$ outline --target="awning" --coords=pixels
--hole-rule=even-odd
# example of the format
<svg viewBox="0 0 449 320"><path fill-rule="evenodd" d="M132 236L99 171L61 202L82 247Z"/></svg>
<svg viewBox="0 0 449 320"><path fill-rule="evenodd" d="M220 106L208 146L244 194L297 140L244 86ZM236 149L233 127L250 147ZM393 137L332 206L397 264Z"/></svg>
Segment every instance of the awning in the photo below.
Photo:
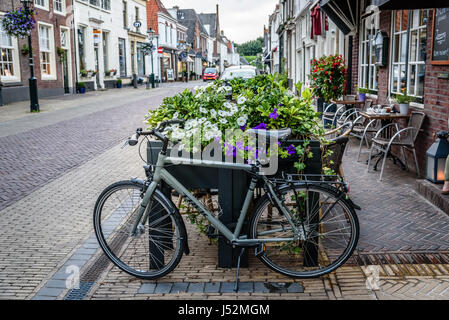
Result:
<svg viewBox="0 0 449 320"><path fill-rule="evenodd" d="M359 4L360 1L356 0L320 0L320 6L322 11L326 13L330 20L332 20L337 26L345 35L351 32L356 30L360 11Z"/></svg>
<svg viewBox="0 0 449 320"><path fill-rule="evenodd" d="M442 8L449 7L449 3L448 0L427 0L418 2L406 0L372 0L374 6L378 6L382 10L388 10L411 9L417 9L438 8Z"/></svg>

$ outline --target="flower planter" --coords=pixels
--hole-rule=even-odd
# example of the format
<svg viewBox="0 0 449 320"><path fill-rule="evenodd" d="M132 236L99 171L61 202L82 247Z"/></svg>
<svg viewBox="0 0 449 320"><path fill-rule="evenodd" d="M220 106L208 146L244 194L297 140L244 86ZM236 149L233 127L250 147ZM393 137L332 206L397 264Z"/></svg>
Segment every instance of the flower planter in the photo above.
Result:
<svg viewBox="0 0 449 320"><path fill-rule="evenodd" d="M399 104L400 110L400 114L403 115L407 115L409 111L409 105L408 103L406 104Z"/></svg>
<svg viewBox="0 0 449 320"><path fill-rule="evenodd" d="M359 101L360 101L364 102L366 99L366 93L359 93L358 95Z"/></svg>
<svg viewBox="0 0 449 320"><path fill-rule="evenodd" d="M236 224L248 189L251 177L245 171L227 169L204 167L200 167L189 165L173 165L166 168L172 175L188 189L218 189L219 204L224 211L219 220L231 228ZM224 268L236 267L237 259L240 249L234 249L226 244L224 240L220 238L218 246L218 266ZM321 149L318 141L311 141L310 146L312 150L313 158L306 160L306 173L311 174L321 174ZM158 141L149 141L147 145L147 164L155 164L159 153L161 151L162 143ZM275 176L281 177L282 172L289 173L297 173L294 164L297 160L293 155L289 158L285 159L279 159L279 166L278 171ZM291 144L298 145L304 142L300 140L291 140L283 143L282 148ZM243 256L241 263L243 268L247 266L247 256ZM248 229L244 227L244 232L248 232ZM170 194L170 189L165 192Z"/></svg>
<svg viewBox="0 0 449 320"><path fill-rule="evenodd" d="M81 87L80 89L79 87L79 93L81 94L85 94L86 90L86 88L85 87Z"/></svg>

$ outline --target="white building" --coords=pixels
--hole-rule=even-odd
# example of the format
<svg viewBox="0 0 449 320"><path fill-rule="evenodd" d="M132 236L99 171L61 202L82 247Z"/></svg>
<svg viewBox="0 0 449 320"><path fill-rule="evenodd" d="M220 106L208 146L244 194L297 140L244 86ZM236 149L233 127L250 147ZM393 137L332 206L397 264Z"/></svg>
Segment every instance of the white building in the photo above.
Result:
<svg viewBox="0 0 449 320"><path fill-rule="evenodd" d="M143 77L151 72L148 67L150 60L143 53L142 46L147 41L146 16L146 0L134 0L112 1L106 0L102 1L96 0L74 0L74 20L76 31L75 45L76 49L76 65L78 80L84 82L89 89L95 89L115 87L117 77L123 80L123 84L130 83L134 74L138 77ZM90 72L85 76L85 71L93 71L94 75Z"/></svg>
<svg viewBox="0 0 449 320"><path fill-rule="evenodd" d="M345 43L347 40L344 35L326 15L320 10L319 5L320 1L302 0L280 0L274 12L269 18L269 38L270 56L266 58L271 59L271 72L286 72L288 75L290 88L299 81L307 84L309 79L311 61L324 55L337 54L342 54L345 58L347 55ZM319 24L318 28L311 27Z"/></svg>

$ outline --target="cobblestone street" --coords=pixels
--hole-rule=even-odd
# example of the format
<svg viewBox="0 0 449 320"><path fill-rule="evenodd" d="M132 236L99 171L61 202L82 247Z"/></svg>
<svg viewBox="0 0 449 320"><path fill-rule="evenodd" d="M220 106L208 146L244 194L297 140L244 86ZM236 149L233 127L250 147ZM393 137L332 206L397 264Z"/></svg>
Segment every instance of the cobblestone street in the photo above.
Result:
<svg viewBox="0 0 449 320"><path fill-rule="evenodd" d="M272 272L250 254L249 267L241 270L241 292L233 293L235 269L217 268L217 248L191 224L186 221L191 254L183 257L175 271L158 281L145 281L129 276L108 262L98 247L92 228L92 213L95 201L103 189L113 182L143 175L142 164L137 148L121 148L124 139L138 127L142 127L146 111L159 105L164 97L199 84L193 82L188 84L167 85L154 90L134 89L94 93L77 100L68 98L42 100L43 112L39 114L25 113L26 105L0 109L0 299L277 299L449 299L449 217L415 192L414 183L417 177L388 162L383 182L378 181L379 171L366 173L365 156L360 163L355 161L358 141L352 141L344 160L344 173L351 186L351 198L363 208L358 214L361 227L361 234L357 251L347 264L329 275L315 279L295 281ZM66 288L66 280L70 275L69 266L80 266L80 276L91 280L81 283L81 288L76 294ZM284 288L270 290L263 283L288 283ZM86 277L94 271L98 274L93 278Z"/></svg>

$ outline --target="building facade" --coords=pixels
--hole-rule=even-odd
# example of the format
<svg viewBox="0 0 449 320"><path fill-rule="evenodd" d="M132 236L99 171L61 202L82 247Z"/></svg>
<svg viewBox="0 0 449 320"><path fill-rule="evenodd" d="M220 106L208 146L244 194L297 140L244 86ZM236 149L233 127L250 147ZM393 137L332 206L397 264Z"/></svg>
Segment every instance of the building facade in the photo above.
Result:
<svg viewBox="0 0 449 320"><path fill-rule="evenodd" d="M72 14L71 0L35 0L34 4L36 24L31 34L34 63L34 72L37 82L39 97L57 96L74 92L75 82L75 71L72 51L73 45ZM29 99L29 91L28 80L30 76L28 53L28 39L17 39L6 34L0 27L0 101L5 104ZM22 7L22 3L18 0L0 2L0 18L8 11Z"/></svg>

